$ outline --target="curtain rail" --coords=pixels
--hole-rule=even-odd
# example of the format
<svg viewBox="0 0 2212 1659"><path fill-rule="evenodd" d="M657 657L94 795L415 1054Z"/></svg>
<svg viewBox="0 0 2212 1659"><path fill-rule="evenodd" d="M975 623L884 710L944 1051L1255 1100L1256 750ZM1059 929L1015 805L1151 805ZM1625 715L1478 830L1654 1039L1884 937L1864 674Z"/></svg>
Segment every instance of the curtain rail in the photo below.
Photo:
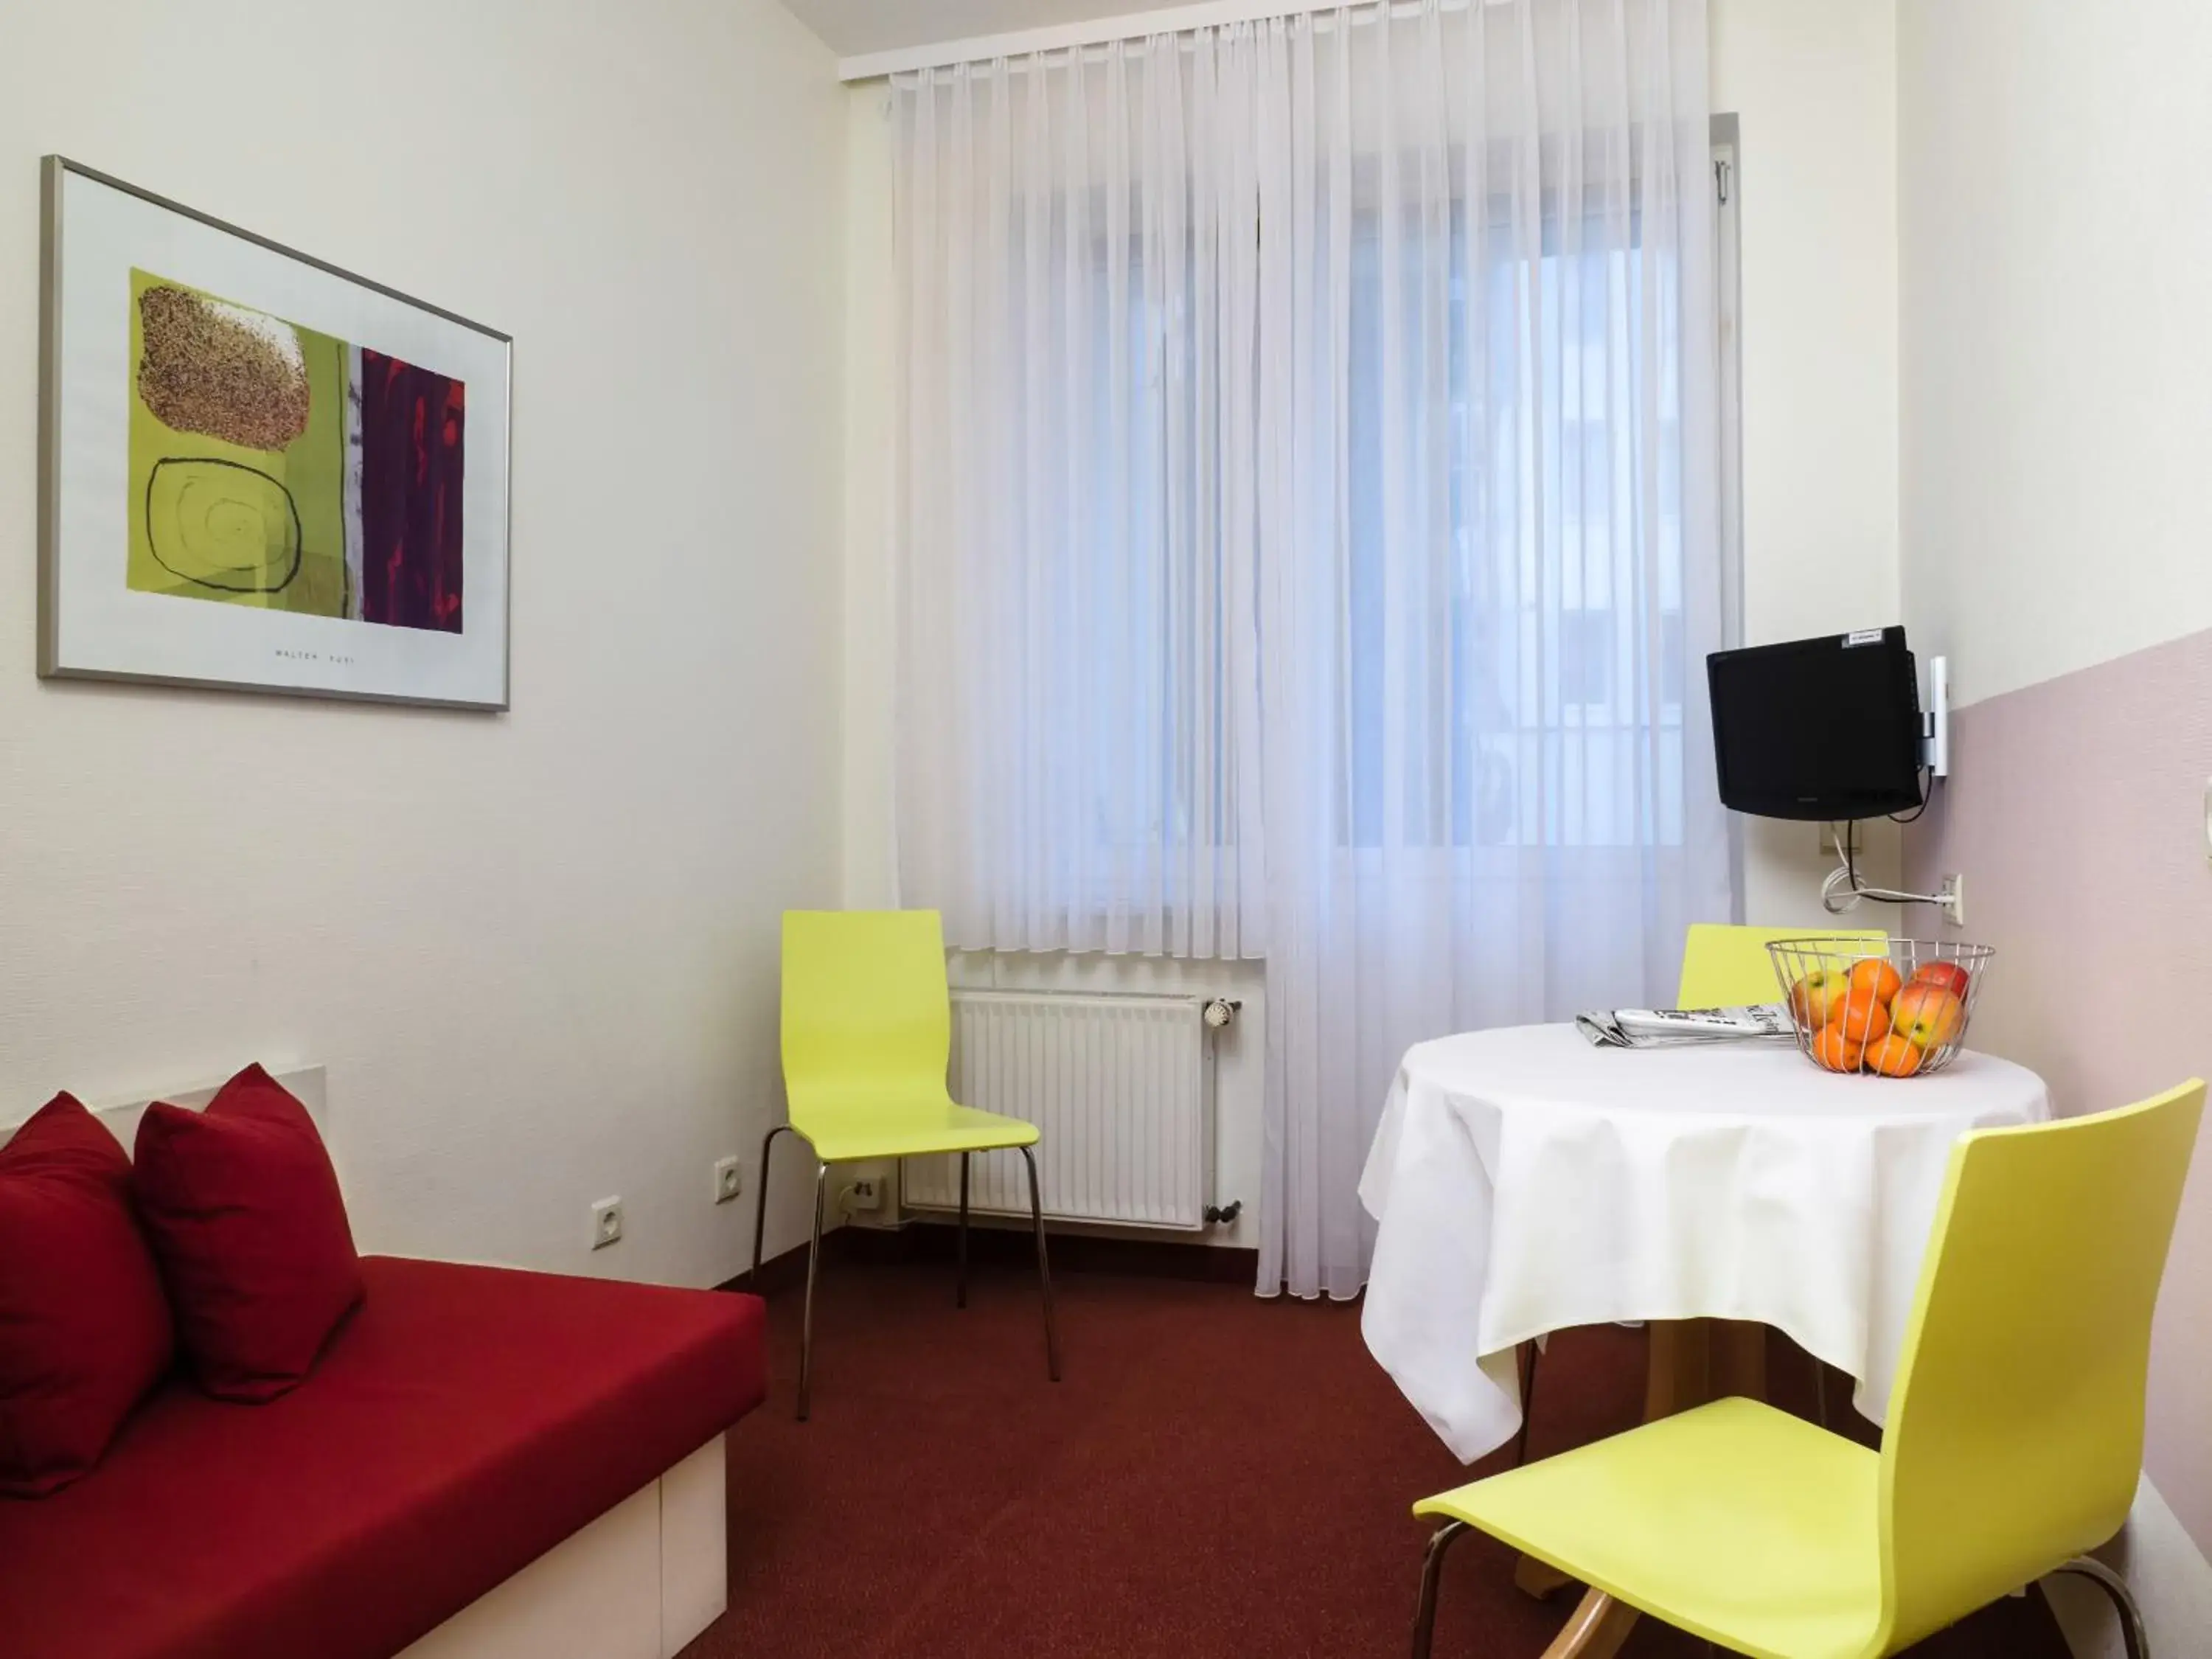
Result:
<svg viewBox="0 0 2212 1659"><path fill-rule="evenodd" d="M1003 58L1012 72L1024 72L1028 64L1013 60L1080 52L1089 62L1104 62L1109 53L1165 33L1187 36L1203 28L1344 11L1356 25L1370 22L1386 11L1395 19L1419 15L1421 0L1204 0L1199 3L1069 24L899 48L846 58L839 64L839 80L850 83L963 65L989 70ZM1449 12L1511 3L1515 0L1439 0L1439 9ZM1314 24L1318 32L1334 27L1324 15Z"/></svg>

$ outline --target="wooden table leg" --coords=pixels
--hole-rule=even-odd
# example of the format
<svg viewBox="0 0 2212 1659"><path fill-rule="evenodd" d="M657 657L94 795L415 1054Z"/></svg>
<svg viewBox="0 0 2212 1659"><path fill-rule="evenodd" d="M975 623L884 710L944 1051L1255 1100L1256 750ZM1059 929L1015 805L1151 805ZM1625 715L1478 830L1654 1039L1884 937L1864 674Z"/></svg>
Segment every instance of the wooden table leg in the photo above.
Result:
<svg viewBox="0 0 2212 1659"><path fill-rule="evenodd" d="M1649 1355L1644 1421L1650 1423L1705 1403L1713 1398L1713 1321L1701 1320L1654 1322L1648 1326Z"/></svg>
<svg viewBox="0 0 2212 1659"><path fill-rule="evenodd" d="M1543 1659L1613 1659L1632 1630L1638 1616L1634 1609L1597 1590L1589 1590L1571 1620L1544 1652Z"/></svg>
<svg viewBox="0 0 2212 1659"><path fill-rule="evenodd" d="M1712 1345L1711 1399L1737 1396L1762 1401L1766 1398L1766 1328L1759 1323L1735 1321L1712 1321Z"/></svg>
<svg viewBox="0 0 2212 1659"><path fill-rule="evenodd" d="M1534 1599L1546 1599L1575 1581L1565 1572L1532 1556L1523 1555L1517 1559L1514 1571L1514 1583L1519 1590Z"/></svg>

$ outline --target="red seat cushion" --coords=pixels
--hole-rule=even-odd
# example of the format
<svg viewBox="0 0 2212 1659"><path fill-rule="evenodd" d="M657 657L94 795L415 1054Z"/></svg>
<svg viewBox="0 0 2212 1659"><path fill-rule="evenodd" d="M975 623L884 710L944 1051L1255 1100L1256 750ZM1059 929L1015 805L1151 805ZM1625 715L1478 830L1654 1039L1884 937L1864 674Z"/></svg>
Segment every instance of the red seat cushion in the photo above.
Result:
<svg viewBox="0 0 2212 1659"><path fill-rule="evenodd" d="M302 1387L252 1408L214 1401L182 1384L163 1389L127 1425L94 1476L39 1503L0 1503L0 1652L24 1659L387 1659L725 1430L764 1397L763 1310L750 1297L376 1257L362 1261L370 1294Z"/></svg>
<svg viewBox="0 0 2212 1659"><path fill-rule="evenodd" d="M311 1117L301 1103L255 1064L230 1079L201 1114L157 1102L144 1111L137 1130L133 1188L142 1219L166 1281L182 1348L202 1388L220 1398L249 1401L270 1401L302 1381L337 1324L362 1298L363 1282L335 1171Z"/></svg>
<svg viewBox="0 0 2212 1659"><path fill-rule="evenodd" d="M153 1259L131 1211L131 1164L112 1134L73 1097L63 1093L40 1109L0 1152L0 1495L22 1498L56 1491L94 1467L125 1416L169 1367L173 1347L171 1320Z"/></svg>

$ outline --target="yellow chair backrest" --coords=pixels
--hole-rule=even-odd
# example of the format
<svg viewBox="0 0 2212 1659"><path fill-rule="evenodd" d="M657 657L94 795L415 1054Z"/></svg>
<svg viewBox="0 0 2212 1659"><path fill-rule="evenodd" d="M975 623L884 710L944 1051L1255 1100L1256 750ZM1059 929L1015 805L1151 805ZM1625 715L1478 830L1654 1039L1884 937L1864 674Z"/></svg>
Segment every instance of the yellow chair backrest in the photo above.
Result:
<svg viewBox="0 0 2212 1659"><path fill-rule="evenodd" d="M2195 1079L2146 1103L2094 1116L1965 1135L1952 1157L1907 1332L1881 1454L1881 1551L1887 1652L1913 1642L2112 1537L2127 1515L2138 1483L2151 1317L2207 1090Z"/></svg>
<svg viewBox="0 0 2212 1659"><path fill-rule="evenodd" d="M831 1116L877 1121L904 1105L944 1100L951 1040L949 994L939 915L933 910L863 912L787 911L783 921L781 1044L791 1123L804 1134Z"/></svg>
<svg viewBox="0 0 2212 1659"><path fill-rule="evenodd" d="M1778 1001L1783 994L1765 945L1772 940L1814 935L1863 942L1870 947L1887 944L1888 935L1881 930L1824 930L1804 927L1772 927L1698 923L1687 929L1676 1006L1685 1009L1742 1006Z"/></svg>

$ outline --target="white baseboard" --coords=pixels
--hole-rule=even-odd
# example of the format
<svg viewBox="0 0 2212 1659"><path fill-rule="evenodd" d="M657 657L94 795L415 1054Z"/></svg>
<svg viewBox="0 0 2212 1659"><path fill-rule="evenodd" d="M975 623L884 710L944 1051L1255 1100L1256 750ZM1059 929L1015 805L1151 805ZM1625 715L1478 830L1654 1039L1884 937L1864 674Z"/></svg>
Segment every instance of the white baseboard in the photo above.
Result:
<svg viewBox="0 0 2212 1659"><path fill-rule="evenodd" d="M2212 1566L2146 1476L2122 1534L2096 1554L2126 1579L2141 1605L2151 1650L2160 1659L2197 1659L2212 1652ZM2046 1578L2042 1585L2075 1659L2125 1659L2117 1620L2103 1591L2076 1576Z"/></svg>

